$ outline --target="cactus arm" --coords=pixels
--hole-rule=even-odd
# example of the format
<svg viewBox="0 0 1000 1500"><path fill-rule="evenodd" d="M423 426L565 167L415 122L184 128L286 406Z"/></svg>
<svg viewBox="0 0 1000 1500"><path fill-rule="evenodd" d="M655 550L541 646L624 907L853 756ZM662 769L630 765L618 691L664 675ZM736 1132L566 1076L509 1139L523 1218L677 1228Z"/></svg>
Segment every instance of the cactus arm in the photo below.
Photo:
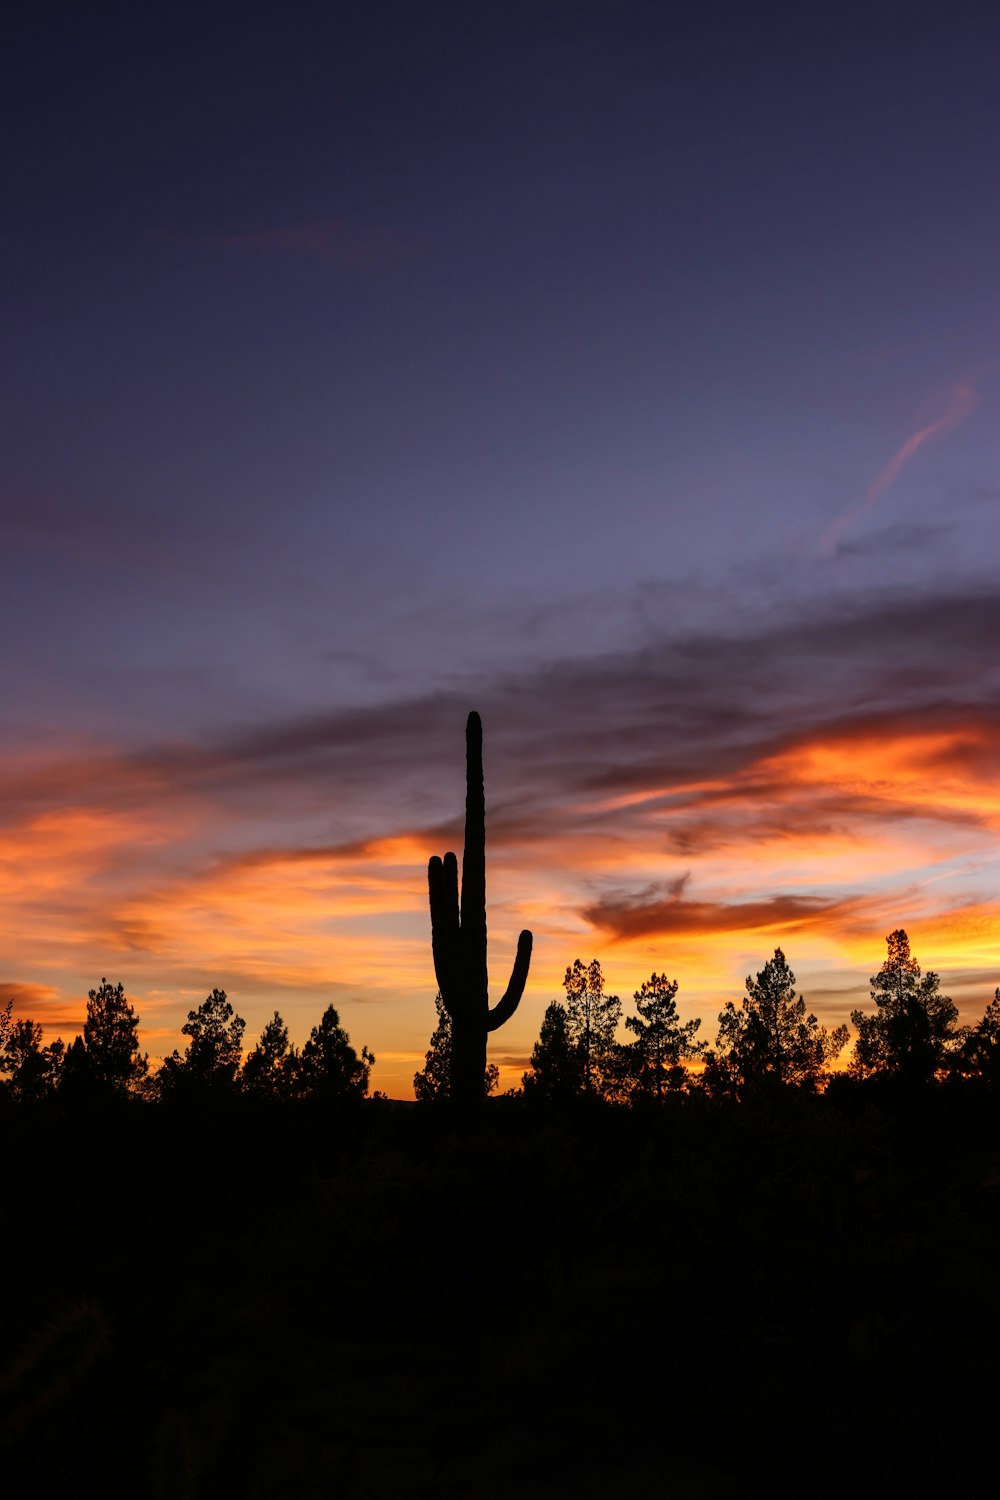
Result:
<svg viewBox="0 0 1000 1500"><path fill-rule="evenodd" d="M487 1018L487 1032L495 1030L507 1022L516 1010L522 997L528 975L533 939L532 933L528 930L523 930L520 934L510 982L503 996L489 1012Z"/></svg>
<svg viewBox="0 0 1000 1500"><path fill-rule="evenodd" d="M444 1006L452 1022L451 1091L457 1110L470 1116L483 1102L488 1033L503 1025L516 1010L525 988L532 948L532 933L521 932L509 985L501 1000L490 1010L488 996L485 852L485 802L482 748L482 723L475 711L468 716L466 728L466 784L465 835L460 892L456 855L430 859L428 873L434 968Z"/></svg>
<svg viewBox="0 0 1000 1500"><path fill-rule="evenodd" d="M435 972L441 994L447 1010L451 1015L461 986L459 964L459 943L460 939L457 859L453 853L447 853L442 861L437 855L431 858L428 869L428 879L432 932L432 950Z"/></svg>

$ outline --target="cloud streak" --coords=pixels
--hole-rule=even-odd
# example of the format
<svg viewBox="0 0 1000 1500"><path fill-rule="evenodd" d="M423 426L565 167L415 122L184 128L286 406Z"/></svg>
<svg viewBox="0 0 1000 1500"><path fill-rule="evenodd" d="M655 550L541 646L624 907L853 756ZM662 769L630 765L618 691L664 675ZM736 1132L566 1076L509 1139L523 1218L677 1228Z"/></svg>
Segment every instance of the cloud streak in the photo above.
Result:
<svg viewBox="0 0 1000 1500"><path fill-rule="evenodd" d="M691 936L738 932L771 932L792 933L833 919L846 908L842 900L779 894L760 901L726 903L689 901L672 897L657 900L641 895L637 898L608 896L584 910L583 916L596 928L616 938Z"/></svg>
<svg viewBox="0 0 1000 1500"><path fill-rule="evenodd" d="M977 391L970 380L962 380L953 388L943 412L916 429L895 452L868 487L860 504L838 516L826 529L821 538L821 551L826 555L833 554L842 535L875 507L878 501L895 483L906 465L926 444L948 434L963 425L975 411L979 403Z"/></svg>
<svg viewBox="0 0 1000 1500"><path fill-rule="evenodd" d="M512 1057L530 1049L545 1002L558 992L566 964L606 943L609 985L625 993L665 966L707 1010L778 943L817 974L859 966L862 983L878 966L885 931L915 924L925 965L985 968L1000 812L1000 675L993 643L1000 637L1000 600L986 590L919 598L857 598L821 608L798 607L739 632L666 633L634 650L549 662L532 673L455 682L448 691L365 708L267 721L241 731L126 751L110 742L4 756L0 765L0 907L8 982L37 999L39 1020L81 1015L81 997L105 972L145 998L160 1043L215 983L231 991L253 1030L279 1005L300 1042L331 997L377 1055L421 1053L433 1023L425 880L428 855L461 846L462 728L468 707L479 707L486 727L491 957L498 979L522 925L537 932L530 989L505 1041ZM405 1094L410 1082L401 1061L399 1078L380 1073L375 1084Z"/></svg>

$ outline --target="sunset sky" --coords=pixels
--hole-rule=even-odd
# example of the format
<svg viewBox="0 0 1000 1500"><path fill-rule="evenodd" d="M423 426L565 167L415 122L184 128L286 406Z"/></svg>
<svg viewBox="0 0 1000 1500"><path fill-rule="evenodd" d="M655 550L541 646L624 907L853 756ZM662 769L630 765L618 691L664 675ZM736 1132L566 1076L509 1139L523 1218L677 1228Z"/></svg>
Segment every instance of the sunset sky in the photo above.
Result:
<svg viewBox="0 0 1000 1500"><path fill-rule="evenodd" d="M501 993L522 925L535 930L533 966L519 1013L490 1043L505 1086L517 1081L567 964L596 957L624 1003L654 968L680 980L679 1009L713 1039L719 1010L781 945L809 1004L829 1024L864 1004L894 927L972 1020L1000 982L1000 7L978 4L643 3L69 5L37 0L4 8L0 553L4 588L0 736L0 997L70 1040L102 975L125 984L153 1058L172 1050L187 1012L219 985L256 1034L277 1007L300 1044L331 1001L354 1040L378 1055L371 1085L406 1098L435 1021L425 862L461 842L466 714L484 718L491 978Z"/></svg>

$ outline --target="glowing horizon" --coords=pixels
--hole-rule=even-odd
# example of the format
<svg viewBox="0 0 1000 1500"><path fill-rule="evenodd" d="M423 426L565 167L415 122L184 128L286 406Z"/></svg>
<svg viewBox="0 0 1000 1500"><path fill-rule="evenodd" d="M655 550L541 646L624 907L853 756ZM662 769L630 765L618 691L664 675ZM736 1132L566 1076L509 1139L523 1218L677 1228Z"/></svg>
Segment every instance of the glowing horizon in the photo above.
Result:
<svg viewBox="0 0 1000 1500"><path fill-rule="evenodd" d="M523 1006L490 1044L505 1088L520 1081L547 1002L562 995L562 974L576 957L600 959L609 990L628 1000L653 970L678 978L680 1014L702 1017L701 1036L713 1039L718 1013L780 945L811 1008L829 1025L868 1003L868 979L882 963L885 933L903 925L922 968L941 971L968 1020L986 1008L1000 907L994 893L1000 811L993 774L1000 739L995 721L968 713L937 729L889 712L881 720L801 729L787 747L743 746L725 773L693 779L646 756L616 760L602 744L603 780L649 778L645 787L580 796L564 785L565 768L535 758L545 733L494 735L486 728L490 961L495 993L505 984L520 927L534 929L535 953ZM376 1052L372 1087L407 1098L435 1019L425 871L428 854L446 845L461 852L462 740L456 714L449 761L436 765L430 821L420 828L401 823L391 758L350 811L369 831L346 840L315 840L296 809L304 790L311 810L321 776L246 769L247 756L233 756L252 813L239 817L229 767L220 759L206 785L188 769L211 758L159 751L160 771L150 777L155 750L99 758L100 777L74 757L32 780L22 757L3 779L17 790L0 844L7 992L47 1033L69 1039L82 1026L86 993L102 976L123 981L154 1059L180 1044L179 1025L215 984L224 989L248 1023L247 1048L276 1008L299 1046L331 1001L355 1043ZM377 714L356 753L361 774L375 741L400 732L403 709L383 726ZM445 715L439 710L428 752L441 758ZM589 755L576 783L594 780Z"/></svg>

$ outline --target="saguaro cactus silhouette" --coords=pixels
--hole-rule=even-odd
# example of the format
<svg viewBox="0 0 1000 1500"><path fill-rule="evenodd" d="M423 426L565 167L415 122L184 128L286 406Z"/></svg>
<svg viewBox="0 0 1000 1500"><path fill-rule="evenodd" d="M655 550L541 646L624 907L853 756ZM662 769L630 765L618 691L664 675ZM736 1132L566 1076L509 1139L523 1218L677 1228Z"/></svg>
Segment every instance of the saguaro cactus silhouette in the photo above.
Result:
<svg viewBox="0 0 1000 1500"><path fill-rule="evenodd" d="M461 894L459 898L457 857L454 853L431 857L428 874L434 967L441 995L452 1022L451 1096L456 1103L469 1109L483 1099L488 1033L502 1026L514 1013L522 996L528 972L533 941L531 931L521 931L510 982L502 998L490 1009L488 995L485 855L485 805L482 751L482 726L478 712L469 714L466 729L466 812Z"/></svg>

